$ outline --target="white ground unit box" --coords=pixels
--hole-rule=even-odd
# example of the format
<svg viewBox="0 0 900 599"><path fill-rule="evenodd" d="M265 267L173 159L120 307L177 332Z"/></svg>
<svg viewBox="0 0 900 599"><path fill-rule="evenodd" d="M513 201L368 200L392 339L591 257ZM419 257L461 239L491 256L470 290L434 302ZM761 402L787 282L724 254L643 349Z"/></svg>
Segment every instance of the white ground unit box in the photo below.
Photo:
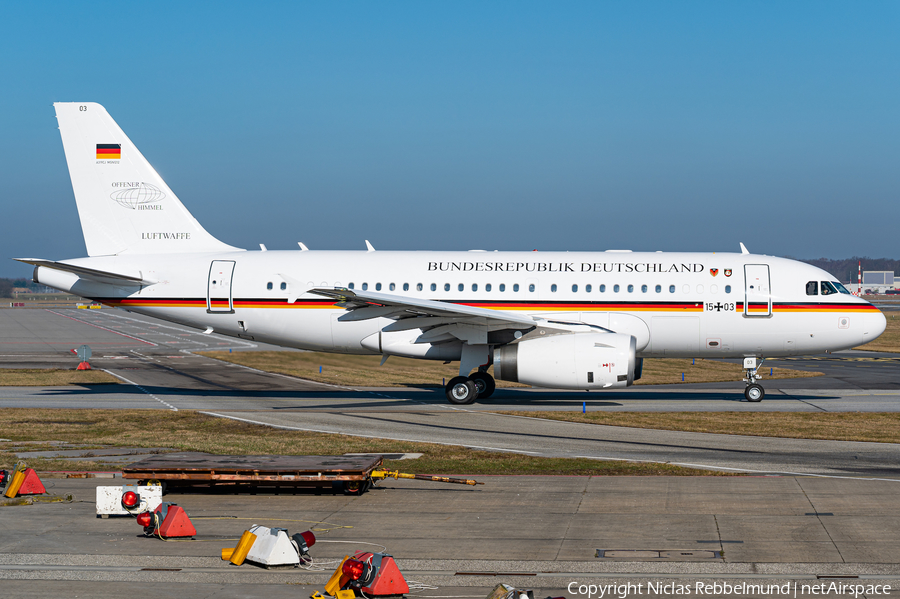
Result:
<svg viewBox="0 0 900 599"><path fill-rule="evenodd" d="M270 528L258 525L254 525L248 530L257 536L247 555L246 560L267 567L276 566L299 565L299 555L286 530L278 528Z"/></svg>
<svg viewBox="0 0 900 599"><path fill-rule="evenodd" d="M131 485L120 485L118 486L97 486L96 491L96 512L98 516L105 518L111 515L136 515L146 511L154 511L162 502L162 486L156 485L143 486ZM132 510L126 510L121 503L122 495L128 491L136 492L140 497L140 503Z"/></svg>

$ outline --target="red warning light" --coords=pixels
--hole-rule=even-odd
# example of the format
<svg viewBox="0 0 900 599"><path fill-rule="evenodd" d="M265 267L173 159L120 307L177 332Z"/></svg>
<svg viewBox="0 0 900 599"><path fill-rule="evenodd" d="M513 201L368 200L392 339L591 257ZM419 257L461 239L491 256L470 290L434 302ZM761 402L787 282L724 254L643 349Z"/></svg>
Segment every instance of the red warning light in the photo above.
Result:
<svg viewBox="0 0 900 599"><path fill-rule="evenodd" d="M310 531L306 531L301 533L300 533L306 544L307 548L313 546L316 542L316 538L314 534Z"/></svg>
<svg viewBox="0 0 900 599"><path fill-rule="evenodd" d="M359 580L364 571L364 564L356 560L348 559L342 564L342 573L353 580Z"/></svg>
<svg viewBox="0 0 900 599"><path fill-rule="evenodd" d="M132 491L128 491L122 495L121 502L124 508L128 509L132 509L136 507L140 502L140 498L137 493Z"/></svg>
<svg viewBox="0 0 900 599"><path fill-rule="evenodd" d="M145 528L149 527L153 520L152 516L150 512L144 512L136 516L136 520L139 525Z"/></svg>

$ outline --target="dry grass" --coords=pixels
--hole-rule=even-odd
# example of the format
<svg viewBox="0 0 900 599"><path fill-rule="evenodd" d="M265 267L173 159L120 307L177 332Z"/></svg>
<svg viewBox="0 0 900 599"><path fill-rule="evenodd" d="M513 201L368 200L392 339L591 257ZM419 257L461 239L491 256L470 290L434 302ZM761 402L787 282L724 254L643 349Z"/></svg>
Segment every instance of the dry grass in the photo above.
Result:
<svg viewBox="0 0 900 599"><path fill-rule="evenodd" d="M458 375L458 364L444 364L440 362L392 357L382 366L378 366L382 357L369 355L348 355L313 352L293 352L277 351L255 352L214 352L202 352L202 355L267 371L280 373L305 379L346 386L381 387L442 387L445 382ZM523 385L498 381L497 387L522 387Z"/></svg>
<svg viewBox="0 0 900 599"><path fill-rule="evenodd" d="M742 380L743 376L742 364L703 359L653 359L644 359L644 364L642 378L634 384L639 385L647 385L683 383L731 382ZM767 380L821 376L824 373L813 371L805 371L777 367L770 369L760 370ZM684 381L681 380L684 373Z"/></svg>
<svg viewBox="0 0 900 599"><path fill-rule="evenodd" d="M88 303L91 301L69 294L58 293L42 294L27 294L23 293L16 297L0 297L0 308L10 308L9 303L25 303L25 308L41 307L48 304L56 305L65 304L70 304L73 306L77 303ZM13 308L17 310L22 308Z"/></svg>
<svg viewBox="0 0 900 599"><path fill-rule="evenodd" d="M0 408L0 419L4 424L3 435L12 441L0 443L0 463L11 467L16 460L13 450L32 451L46 448L20 442L54 440L80 444L138 447L169 447L181 451L199 451L217 454L245 455L264 454L299 455L340 455L346 453L423 453L423 457L417 460L385 461L388 467L406 472L436 474L621 475L720 475L711 472L666 465L580 459L540 458L515 454L480 451L454 446L360 438L349 436L282 430L209 416L192 411L54 409ZM77 463L48 459L29 459L29 464L39 470L109 470L108 466L88 461Z"/></svg>
<svg viewBox="0 0 900 599"><path fill-rule="evenodd" d="M380 387L439 387L458 374L458 364L445 365L439 362L392 357L383 366L379 366L380 356L345 355L313 352L203 352L203 355L271 372L275 372L305 379L345 386ZM668 384L681 383L681 372L685 373L685 383L740 381L743 375L740 364L698 359L694 365L691 359L645 359L642 379L636 384ZM765 372L767 379L821 376L821 372L811 372L775 367L772 377ZM497 387L524 387L520 384L497 381Z"/></svg>
<svg viewBox="0 0 900 599"><path fill-rule="evenodd" d="M593 412L585 414L577 412L511 412L502 412L515 415L575 422L649 429L789 438L895 443L900 442L900 413L806 413L784 412L688 412L666 413L614 412Z"/></svg>
<svg viewBox="0 0 900 599"><path fill-rule="evenodd" d="M854 348L855 349L871 351L889 352L900 353L900 319L896 318L894 311L885 313L887 321L887 326L885 332L879 337L870 343Z"/></svg>
<svg viewBox="0 0 900 599"><path fill-rule="evenodd" d="M81 385L116 384L120 381L108 373L97 370L86 370L82 371L63 369L0 369L0 386L48 386Z"/></svg>

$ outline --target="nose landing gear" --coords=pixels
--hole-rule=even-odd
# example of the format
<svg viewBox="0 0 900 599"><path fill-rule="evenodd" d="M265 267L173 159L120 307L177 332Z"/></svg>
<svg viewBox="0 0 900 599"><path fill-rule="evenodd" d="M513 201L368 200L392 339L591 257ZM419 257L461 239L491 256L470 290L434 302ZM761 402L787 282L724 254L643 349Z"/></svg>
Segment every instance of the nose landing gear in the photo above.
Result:
<svg viewBox="0 0 900 599"><path fill-rule="evenodd" d="M745 397L748 402L759 402L765 397L765 391L763 387L755 381L761 378L758 373L758 369L764 361L764 358L749 357L743 359L743 367L745 371L745 378L743 379L747 384L744 393Z"/></svg>

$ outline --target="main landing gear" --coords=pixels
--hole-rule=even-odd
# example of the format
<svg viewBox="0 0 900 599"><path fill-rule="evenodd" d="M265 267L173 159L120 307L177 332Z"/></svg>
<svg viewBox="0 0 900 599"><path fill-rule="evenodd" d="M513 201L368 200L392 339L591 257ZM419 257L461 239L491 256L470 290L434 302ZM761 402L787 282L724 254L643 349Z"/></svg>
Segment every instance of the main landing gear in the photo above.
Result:
<svg viewBox="0 0 900 599"><path fill-rule="evenodd" d="M743 365L745 372L745 378L743 379L747 384L744 393L745 397L748 402L759 402L765 397L765 391L763 387L756 382L760 377L758 373L758 369L766 359L762 358L758 359L754 357L750 358L744 358Z"/></svg>
<svg viewBox="0 0 900 599"><path fill-rule="evenodd" d="M495 382L492 376L486 372L478 371L469 376L460 376L452 378L445 387L446 396L450 403L457 405L467 405L473 403L476 399L489 397L495 390Z"/></svg>

